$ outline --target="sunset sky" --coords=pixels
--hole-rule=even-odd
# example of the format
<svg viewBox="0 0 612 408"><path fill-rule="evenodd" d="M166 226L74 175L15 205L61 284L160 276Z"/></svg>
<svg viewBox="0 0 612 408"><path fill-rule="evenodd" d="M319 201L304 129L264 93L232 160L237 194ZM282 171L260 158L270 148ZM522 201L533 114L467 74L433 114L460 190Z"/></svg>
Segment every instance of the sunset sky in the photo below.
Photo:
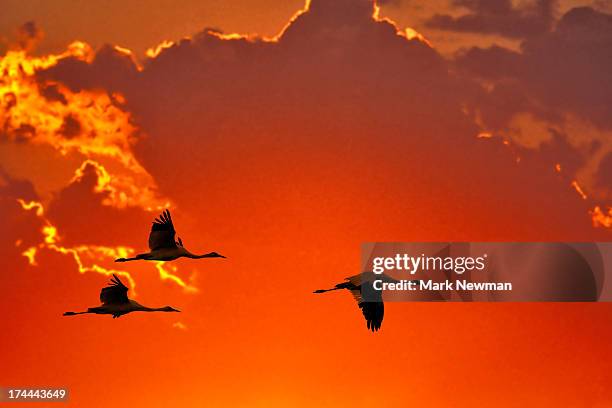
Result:
<svg viewBox="0 0 612 408"><path fill-rule="evenodd" d="M5 0L0 18L0 209L5 229L0 235L2 335L0 386L62 386L70 389L70 407L313 407L475 407L612 407L612 306L606 303L474 304L387 303L382 331L371 334L349 293L311 294L360 271L360 244L379 241L611 241L612 235L612 5L611 1L526 0L384 0L255 1L116 1L100 2ZM113 263L114 258L146 251L150 222L167 206L185 246L197 253L217 251L228 259L181 260L170 263ZM62 312L97 306L99 292L113 272L122 276L135 300L149 306L174 305L181 313L62 317Z"/></svg>

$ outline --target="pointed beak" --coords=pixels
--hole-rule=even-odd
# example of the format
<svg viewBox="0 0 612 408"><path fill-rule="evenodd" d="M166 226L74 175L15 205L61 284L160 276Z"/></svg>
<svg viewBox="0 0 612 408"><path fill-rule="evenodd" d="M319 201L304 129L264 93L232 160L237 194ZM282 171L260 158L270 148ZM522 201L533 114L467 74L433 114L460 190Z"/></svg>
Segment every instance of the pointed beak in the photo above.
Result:
<svg viewBox="0 0 612 408"><path fill-rule="evenodd" d="M173 308L173 311L176 312L182 312L180 310L176 309Z"/></svg>

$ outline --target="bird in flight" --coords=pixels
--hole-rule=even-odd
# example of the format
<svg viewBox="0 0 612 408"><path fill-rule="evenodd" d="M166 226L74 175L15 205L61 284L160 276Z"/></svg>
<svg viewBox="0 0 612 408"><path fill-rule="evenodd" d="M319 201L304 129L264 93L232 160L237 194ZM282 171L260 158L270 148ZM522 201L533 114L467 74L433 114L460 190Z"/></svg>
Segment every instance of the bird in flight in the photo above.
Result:
<svg viewBox="0 0 612 408"><path fill-rule="evenodd" d="M101 306L89 308L85 311L81 312L65 312L63 316L70 316L82 314L109 314L116 318L128 313L137 311L146 312L181 312L169 306L158 308L150 308L142 305L127 297L128 289L114 273L109 285L101 289L100 296Z"/></svg>
<svg viewBox="0 0 612 408"><path fill-rule="evenodd" d="M181 257L197 259L204 258L227 258L215 252L199 255L194 254L185 249L182 241L180 237L175 241L176 232L174 228L169 210L166 209L153 223L149 236L148 244L151 252L139 254L131 258L118 258L114 262L124 262L136 260L171 261Z"/></svg>
<svg viewBox="0 0 612 408"><path fill-rule="evenodd" d="M367 328L374 332L378 331L381 327L384 315L384 305L382 297L382 290L375 290L373 284L375 280L381 280L388 283L398 283L399 281L385 274L375 274L372 272L363 272L363 273L346 278L344 282L337 284L332 289L320 289L313 292L316 293L323 293L336 290L345 289L349 290L353 296L362 312L367 324Z"/></svg>

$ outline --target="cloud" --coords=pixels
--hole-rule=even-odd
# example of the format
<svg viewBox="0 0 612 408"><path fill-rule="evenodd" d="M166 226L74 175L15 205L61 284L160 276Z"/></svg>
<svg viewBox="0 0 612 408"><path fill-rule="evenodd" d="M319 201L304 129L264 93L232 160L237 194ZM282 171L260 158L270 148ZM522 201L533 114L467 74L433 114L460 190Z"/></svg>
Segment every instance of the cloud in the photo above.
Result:
<svg viewBox="0 0 612 408"><path fill-rule="evenodd" d="M505 135L529 148L541 148L543 143L569 146L581 159L573 175L590 196L604 203L612 199L612 192L609 181L604 179L609 156L612 152L610 108L612 104L612 82L609 73L612 68L612 56L606 51L612 47L612 16L587 7L570 9L560 20L554 30L538 37L530 38L524 41L519 52L509 50L499 47L473 48L457 56L456 66L468 76L478 78L488 84L487 96L479 102L483 120L488 128ZM574 160L566 151L558 154L557 160L561 162Z"/></svg>
<svg viewBox="0 0 612 408"><path fill-rule="evenodd" d="M194 200L189 190L192 183L213 186L223 177L216 174L219 168L232 171L229 176L245 177L243 167L262 171L271 166L265 161L276 152L284 152L298 162L309 159L297 151L314 152L307 168L316 162L320 169L340 168L338 177L348 177L343 172L373 152L377 155L373 163L400 172L398 152L406 152L404 172L426 174L430 183L445 186L440 195L468 208L474 197L464 192L479 185L478 203L493 203L541 200L542 220L550 219L557 210L555 200L566 194L553 173L546 175L555 163L539 164L524 157L521 169L513 169L513 154L477 140L478 126L464 108L471 102L494 98L477 83L449 74L449 64L427 44L417 39L408 41L390 21L374 21L370 1L345 1L334 2L314 1L308 10L293 21L276 41L236 36L225 36L206 30L195 36L163 49L140 70L120 69L112 62L80 64L84 75L77 75L58 64L45 74L72 86L84 87L81 78L95 78L88 86L117 87L126 97L127 105L150 136L138 142L137 152L162 189L174 196ZM521 66L520 55L501 49L496 50L508 64L506 77L512 77ZM531 100L508 85L506 93L518 110L532 108ZM501 191L483 179L482 167L507 181L507 188ZM499 105L496 114L500 125L510 120L515 112ZM488 13L501 12L505 5L489 6L470 3L472 7L485 8ZM336 151L335 160L323 161L322 151ZM254 148L249 155L235 150L246 143ZM455 151L466 157L479 156L478 162L456 158ZM541 174L537 179L519 176L523 171ZM492 209L475 206L472 215ZM548 198L539 197L545 184ZM499 161L504 155L509 162ZM230 180L225 185L238 185Z"/></svg>
<svg viewBox="0 0 612 408"><path fill-rule="evenodd" d="M612 16L586 7L570 9L561 19L554 30L537 38L528 39L522 44L520 53L494 46L486 49L473 48L460 55L457 62L460 68L466 70L469 74L488 80L497 80L506 78L517 79L525 91L531 94L547 107L575 113L602 127L612 127L608 108L612 105L612 81L608 73L612 65L612 56L604 51L612 46Z"/></svg>
<svg viewBox="0 0 612 408"><path fill-rule="evenodd" d="M153 216L152 212L169 205L169 201L159 194L154 180L136 158L132 150L136 140L142 136L125 107L123 96L105 89L70 88L63 83L45 78L38 74L66 59L77 65L94 66L101 61L116 72L134 62L127 51L116 48L116 52L102 47L94 56L86 44L75 42L64 52L40 57L31 55L29 48L21 46L10 50L0 58L0 134L0 155L3 163L0 174L0 207L11 220L7 224L9 231L0 244L3 250L36 267L40 253L57 254L69 260L79 273L93 272L107 276L114 273L124 276L135 286L130 273L107 266L116 258L136 253L132 247L126 246L132 234L125 234L125 224L136 222L144 227L140 242L145 242L148 223ZM196 290L176 275L176 269L154 264L162 280L169 280L190 291ZM37 37L35 26L26 24L23 29L25 37ZM129 58L129 63L125 64L121 58Z"/></svg>
<svg viewBox="0 0 612 408"><path fill-rule="evenodd" d="M203 240L212 238L207 231L222 231L232 237L231 226L239 227L243 241L256 238L259 246L268 239L278 243L278 234L298 233L291 229L303 222L319 230L330 228L341 230L377 225L383 237L398 226L407 226L418 238L557 239L594 238L603 232L590 224L587 205L555 170L554 154L537 155L530 142L505 144L499 139L486 140L475 137L494 115L500 129L525 108L541 117L532 96L513 86L522 67L522 55L499 50L513 64L502 78L507 87L487 87L482 78L491 71L473 73L468 69L458 70L416 35L413 39L391 22L375 19L371 1L318 1L312 1L308 10L296 16L279 37L269 39L220 33L209 29L177 43L168 44L140 67L127 54L108 47L89 61L70 56L37 73L37 77L61 84L73 92L111 89L125 97L124 110L129 111L145 137L139 137L129 149L165 195L200 211L191 226ZM503 95L513 106L496 105L489 114L480 108L496 94ZM308 233L300 229L302 239L308 239Z"/></svg>
<svg viewBox="0 0 612 408"><path fill-rule="evenodd" d="M139 207L131 206L120 208L106 204L115 200L112 196L117 193L109 187L106 180L110 177L99 163L92 161L86 161L76 172L74 177L68 185L53 195L48 205L47 215L62 232L66 242L70 244L98 244L110 246L118 246L130 243L129 237L125 232L125 225L137 225L142 227L140 240L133 244L141 244L145 242L147 230L146 226L150 223L153 214ZM78 211L73 210L78 207Z"/></svg>
<svg viewBox="0 0 612 408"><path fill-rule="evenodd" d="M174 323L173 322L172 327L173 327L183 331L188 329L187 325L179 321L178 321Z"/></svg>
<svg viewBox="0 0 612 408"><path fill-rule="evenodd" d="M3 170L0 165L0 212L3 218L3 234L0 234L0 246L3 250L3 254L13 260L20 258L19 253L37 241L36 231L40 228L40 223L35 219L31 217L24 217L17 199L23 197L29 200L36 200L37 196L31 183L26 180L21 180L13 178Z"/></svg>
<svg viewBox="0 0 612 408"><path fill-rule="evenodd" d="M0 166L0 197L4 199L11 200L22 198L29 200L34 200L38 198L32 183L26 180L15 179L10 175Z"/></svg>
<svg viewBox="0 0 612 408"><path fill-rule="evenodd" d="M87 46L80 43L72 43L65 53L40 57L31 56L24 50L10 51L0 59L0 70L6 73L0 81L0 135L6 140L13 143L2 146L0 156L15 156L19 145L26 145L34 149L38 147L50 148L64 156L85 160L92 159L111 170L113 177L108 177L107 186L112 192L104 204L118 207L135 206L155 208L163 206L167 201L158 196L154 181L134 156L131 148L139 137L138 128L133 122L130 113L125 110L123 96L107 89L94 88L85 90L86 86L75 86L71 89L64 84L49 80L39 73L65 60L69 61L67 72L74 73L75 66L93 67L93 75L97 74L95 67L103 63L107 72L124 74L124 69L134 68L128 54L124 52L110 50L105 46L92 57ZM16 163L11 166L11 174L18 175L19 170L27 172L28 168ZM76 76L85 81L85 74ZM36 177L46 177L38 171ZM31 179L37 188L37 180Z"/></svg>
<svg viewBox="0 0 612 408"><path fill-rule="evenodd" d="M139 67L131 53L121 48L105 44L92 55L90 60L77 56L70 56L59 60L45 71L38 72L37 78L44 83L47 79L52 78L57 75L71 79L63 82L73 92L79 92L84 89L95 90L103 89L110 94L117 91L126 89L131 81L135 81Z"/></svg>
<svg viewBox="0 0 612 408"><path fill-rule="evenodd" d="M554 14L556 2L552 0L539 0L516 7L511 0L453 0L453 6L467 9L468 13L457 17L447 14L436 14L426 21L427 27L457 32L464 32L486 34L495 34L515 38L521 38L530 37L547 32L551 27L554 21Z"/></svg>
<svg viewBox="0 0 612 408"><path fill-rule="evenodd" d="M612 127L612 120L610 116L610 106L612 106L612 80L608 74L612 64L612 55L605 51L612 46L612 15L599 12L587 7L571 9L562 17L554 31L543 37L526 41L523 47L524 58L522 62L521 78L533 93L548 106L576 113L590 120L596 125L608 128Z"/></svg>
<svg viewBox="0 0 612 408"><path fill-rule="evenodd" d="M34 21L29 21L20 26L17 32L17 44L19 49L29 51L33 50L38 43L43 39L44 35L43 31L36 25Z"/></svg>
<svg viewBox="0 0 612 408"><path fill-rule="evenodd" d="M122 244L111 246L101 244L108 236L103 234L108 231L105 223L104 212L96 211L96 200L84 200L88 212L82 214L87 220L78 219L75 215L74 207L82 208L83 202L77 202L78 193L74 195L74 183L60 194L60 201L65 195L69 195L70 203L68 217L62 217L61 206L53 201L52 214L48 214L44 205L37 201L29 201L19 198L10 202L10 209L17 207L23 210L19 217L13 214L15 219L23 218L23 213L35 215L27 218L36 220L40 234L40 239L31 238L33 228L15 230L12 234L9 227L9 240L17 236L14 247L17 251L10 251L13 256L19 250L30 266L34 267L38 266L38 258L40 253L57 253L71 260L79 273L97 273L108 277L114 274L125 277L130 283L130 288L135 289L135 281L130 272L103 265L111 264L115 258L133 256L135 252L134 248ZM176 284L181 287L187 292L196 293L198 289L177 275L177 267L172 265L166 267L163 262L158 262L154 265L157 270L162 281L167 280ZM118 217L113 217L113 226L116 232L123 232L123 234L115 234L115 238L120 237L123 244L127 240L125 232L121 230L121 224L117 224ZM115 215L130 216L124 210L115 210ZM75 218L81 228L69 228L74 225ZM12 247L5 242L0 242L5 249ZM86 179L83 184L93 187L95 183L89 183ZM63 224L59 229L57 223L53 216ZM4 200L0 199L0 205L8 204ZM83 230L83 222L88 226ZM70 234L68 240L66 233ZM24 239L24 234L29 237ZM89 243L90 240L96 243Z"/></svg>

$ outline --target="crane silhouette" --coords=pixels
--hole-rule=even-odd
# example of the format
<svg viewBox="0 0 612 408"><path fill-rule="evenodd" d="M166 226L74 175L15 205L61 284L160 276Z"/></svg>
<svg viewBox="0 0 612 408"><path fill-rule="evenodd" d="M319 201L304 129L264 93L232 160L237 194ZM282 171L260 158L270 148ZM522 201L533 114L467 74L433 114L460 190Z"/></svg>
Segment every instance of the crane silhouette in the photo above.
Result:
<svg viewBox="0 0 612 408"><path fill-rule="evenodd" d="M65 312L63 316L70 316L82 314L109 314L116 318L128 313L139 311L144 312L181 312L169 306L158 308L150 308L142 305L127 297L128 289L114 273L109 285L101 289L100 296L101 306L89 308L85 311L81 312Z"/></svg>
<svg viewBox="0 0 612 408"><path fill-rule="evenodd" d="M346 289L350 291L362 312L367 324L367 328L374 332L378 331L381 327L384 315L384 305L382 295L382 290L375 290L373 284L375 280L379 280L389 283L398 283L399 281L385 274L375 274L372 272L368 271L360 274L345 278L345 282L340 283L329 289L318 289L312 293L323 293L336 290Z"/></svg>
<svg viewBox="0 0 612 408"><path fill-rule="evenodd" d="M148 244L151 252L139 254L131 258L118 258L114 262L124 262L136 260L171 261L181 257L185 257L194 259L207 258L227 258L215 252L199 255L194 254L185 249L182 241L180 237L175 241L176 232L174 228L169 210L166 209L153 223L149 236Z"/></svg>

